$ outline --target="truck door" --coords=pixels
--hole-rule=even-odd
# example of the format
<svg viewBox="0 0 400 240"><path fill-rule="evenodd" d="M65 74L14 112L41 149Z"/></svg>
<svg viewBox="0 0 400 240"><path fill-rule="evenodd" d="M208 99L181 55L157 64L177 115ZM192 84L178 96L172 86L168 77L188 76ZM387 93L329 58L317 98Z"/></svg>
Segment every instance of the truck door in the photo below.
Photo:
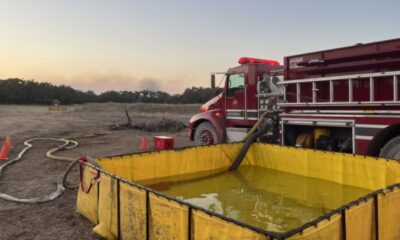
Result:
<svg viewBox="0 0 400 240"><path fill-rule="evenodd" d="M245 73L235 73L228 75L226 90L226 118L228 122L235 122L239 120L246 120L246 96L247 98L246 88Z"/></svg>

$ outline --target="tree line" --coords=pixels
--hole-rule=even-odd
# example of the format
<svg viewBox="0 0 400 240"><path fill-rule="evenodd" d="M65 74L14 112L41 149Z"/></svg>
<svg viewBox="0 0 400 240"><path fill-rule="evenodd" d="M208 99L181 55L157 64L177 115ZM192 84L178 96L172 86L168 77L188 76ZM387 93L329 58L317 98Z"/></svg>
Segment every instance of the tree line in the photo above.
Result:
<svg viewBox="0 0 400 240"><path fill-rule="evenodd" d="M131 103L139 102L148 103L203 103L210 99L221 91L221 89L214 90L210 88L196 87L187 88L182 94L171 94L161 91L139 90L141 91L107 91L98 95L92 91L85 91L77 90L69 86L63 85L58 86L44 82L39 83L32 80L24 80L15 78L13 79L0 80L0 104L49 104L55 99L59 100L63 104L76 104L92 102L108 102Z"/></svg>

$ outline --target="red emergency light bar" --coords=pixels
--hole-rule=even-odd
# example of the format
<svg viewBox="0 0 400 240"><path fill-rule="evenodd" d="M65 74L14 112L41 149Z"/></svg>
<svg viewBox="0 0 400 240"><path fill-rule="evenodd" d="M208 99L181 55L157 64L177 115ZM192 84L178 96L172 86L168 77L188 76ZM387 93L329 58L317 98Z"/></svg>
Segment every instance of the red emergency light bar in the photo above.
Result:
<svg viewBox="0 0 400 240"><path fill-rule="evenodd" d="M240 64L260 64L275 65L279 65L279 62L275 60L259 59L255 58L241 57L238 62Z"/></svg>

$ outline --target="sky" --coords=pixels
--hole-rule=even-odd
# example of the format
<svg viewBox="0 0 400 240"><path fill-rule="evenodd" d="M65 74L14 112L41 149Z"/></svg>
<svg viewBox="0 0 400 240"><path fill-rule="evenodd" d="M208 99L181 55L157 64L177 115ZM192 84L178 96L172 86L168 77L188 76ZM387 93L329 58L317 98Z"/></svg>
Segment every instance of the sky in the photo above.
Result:
<svg viewBox="0 0 400 240"><path fill-rule="evenodd" d="M151 0L147 1L125 0L114 1L106 0L43 0L39 1L3 0L0 3L0 79L13 78L33 79L39 82L48 82L58 85L65 84L81 90L93 90L98 93L110 90L160 90L178 94L188 87L208 87L210 83L210 72L224 71L237 65L237 60L242 56L274 59L282 62L284 56L400 37L400 13L400 0L338 0L334 1L320 0L250 0L246 1L232 0Z"/></svg>

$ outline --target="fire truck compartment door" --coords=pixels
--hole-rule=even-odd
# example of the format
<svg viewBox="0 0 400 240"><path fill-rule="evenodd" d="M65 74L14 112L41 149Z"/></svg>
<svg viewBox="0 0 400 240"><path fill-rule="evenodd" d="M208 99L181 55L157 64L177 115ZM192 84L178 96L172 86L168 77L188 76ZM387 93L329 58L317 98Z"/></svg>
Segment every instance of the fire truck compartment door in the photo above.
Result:
<svg viewBox="0 0 400 240"><path fill-rule="evenodd" d="M353 127L354 125L354 121L330 120L332 119L282 119L282 124L285 125L292 125L311 126L316 126L335 127Z"/></svg>

